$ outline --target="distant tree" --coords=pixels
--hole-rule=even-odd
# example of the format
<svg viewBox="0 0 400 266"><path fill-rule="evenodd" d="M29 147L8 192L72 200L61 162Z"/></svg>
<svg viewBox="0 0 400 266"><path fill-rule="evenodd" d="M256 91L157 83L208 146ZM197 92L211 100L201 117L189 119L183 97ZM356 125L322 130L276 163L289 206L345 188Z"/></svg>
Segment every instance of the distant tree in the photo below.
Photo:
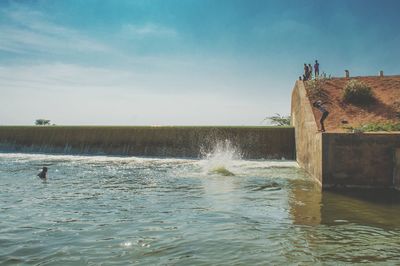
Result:
<svg viewBox="0 0 400 266"><path fill-rule="evenodd" d="M290 126L291 116L284 116L277 113L275 115L270 117L267 117L263 120L270 120L272 125L279 126Z"/></svg>
<svg viewBox="0 0 400 266"><path fill-rule="evenodd" d="M50 120L42 119L38 119L35 121L35 125L41 126L50 125Z"/></svg>

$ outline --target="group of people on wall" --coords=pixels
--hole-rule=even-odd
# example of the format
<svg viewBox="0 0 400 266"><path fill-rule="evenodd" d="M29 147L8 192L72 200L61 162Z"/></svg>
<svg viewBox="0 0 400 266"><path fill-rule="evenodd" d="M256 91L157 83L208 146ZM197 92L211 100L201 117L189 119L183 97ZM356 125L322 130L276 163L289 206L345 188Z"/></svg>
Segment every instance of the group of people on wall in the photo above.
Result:
<svg viewBox="0 0 400 266"><path fill-rule="evenodd" d="M308 64L304 63L304 73L302 77L300 75L299 80L307 81L312 79L314 73L314 78L318 78L319 76L319 69L320 69L318 60L315 60L314 69L311 64ZM323 102L319 100L314 102L313 102L312 106L317 109L321 112L320 125L319 132L325 132L325 128L324 123L325 119L328 117L329 113L325 106L327 102Z"/></svg>
<svg viewBox="0 0 400 266"><path fill-rule="evenodd" d="M314 67L310 64L308 64L304 63L304 73L302 77L300 75L299 79L304 81L311 80L313 77L313 69L314 71L314 76L316 79L319 75L319 64L318 60L315 60Z"/></svg>

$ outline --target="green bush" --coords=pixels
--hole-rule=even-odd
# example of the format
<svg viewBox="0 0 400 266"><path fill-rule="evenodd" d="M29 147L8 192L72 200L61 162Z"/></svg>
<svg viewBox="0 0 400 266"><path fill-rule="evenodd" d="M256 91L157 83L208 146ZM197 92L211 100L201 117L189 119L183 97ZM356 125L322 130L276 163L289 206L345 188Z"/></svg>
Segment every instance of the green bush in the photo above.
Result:
<svg viewBox="0 0 400 266"><path fill-rule="evenodd" d="M384 131L388 132L393 131L400 131L400 123L367 123L369 124L364 124L358 127L351 127L345 128L349 130L347 131L354 132L375 132Z"/></svg>
<svg viewBox="0 0 400 266"><path fill-rule="evenodd" d="M354 80L350 80L346 85L343 92L343 100L346 102L355 104L359 104L363 105L371 103L374 101L374 96L371 88L367 85L360 81Z"/></svg>
<svg viewBox="0 0 400 266"><path fill-rule="evenodd" d="M306 88L309 96L313 98L319 98L323 96L324 95L324 91L323 87L325 83L325 79L315 79L304 82L306 83Z"/></svg>

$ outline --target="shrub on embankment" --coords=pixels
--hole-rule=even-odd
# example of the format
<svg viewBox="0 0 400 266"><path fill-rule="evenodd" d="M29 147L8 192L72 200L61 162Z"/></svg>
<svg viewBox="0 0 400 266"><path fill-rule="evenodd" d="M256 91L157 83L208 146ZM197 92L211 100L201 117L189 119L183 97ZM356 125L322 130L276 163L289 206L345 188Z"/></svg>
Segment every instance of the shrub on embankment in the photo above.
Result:
<svg viewBox="0 0 400 266"><path fill-rule="evenodd" d="M349 103L361 105L366 105L374 102L375 99L372 91L371 87L360 81L356 80L350 80L346 85L344 88L342 98L344 102Z"/></svg>

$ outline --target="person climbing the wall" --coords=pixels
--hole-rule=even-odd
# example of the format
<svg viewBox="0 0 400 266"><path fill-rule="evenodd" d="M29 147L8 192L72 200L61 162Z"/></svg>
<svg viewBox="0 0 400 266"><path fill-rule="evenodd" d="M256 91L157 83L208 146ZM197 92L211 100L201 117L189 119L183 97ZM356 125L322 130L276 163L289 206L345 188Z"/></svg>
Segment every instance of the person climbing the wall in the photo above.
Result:
<svg viewBox="0 0 400 266"><path fill-rule="evenodd" d="M318 60L315 60L314 69L315 77L316 79L319 75L319 65Z"/></svg>
<svg viewBox="0 0 400 266"><path fill-rule="evenodd" d="M46 180L47 178L47 173L48 169L47 167L43 167L41 172L36 176L40 177L42 180Z"/></svg>
<svg viewBox="0 0 400 266"><path fill-rule="evenodd" d="M319 131L321 132L325 132L324 122L327 117L328 117L329 113L325 107L324 106L325 103L323 103L319 100L313 103L313 107L317 108L322 114L320 121L320 123L321 127Z"/></svg>

